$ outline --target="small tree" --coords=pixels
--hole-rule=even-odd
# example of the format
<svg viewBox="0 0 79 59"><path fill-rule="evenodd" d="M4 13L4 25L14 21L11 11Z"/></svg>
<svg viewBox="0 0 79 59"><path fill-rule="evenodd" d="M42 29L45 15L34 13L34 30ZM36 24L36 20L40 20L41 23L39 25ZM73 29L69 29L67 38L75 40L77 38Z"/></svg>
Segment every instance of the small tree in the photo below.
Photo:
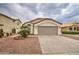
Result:
<svg viewBox="0 0 79 59"><path fill-rule="evenodd" d="M22 26L20 32L19 33L22 37L26 38L30 33L30 30L28 26Z"/></svg>

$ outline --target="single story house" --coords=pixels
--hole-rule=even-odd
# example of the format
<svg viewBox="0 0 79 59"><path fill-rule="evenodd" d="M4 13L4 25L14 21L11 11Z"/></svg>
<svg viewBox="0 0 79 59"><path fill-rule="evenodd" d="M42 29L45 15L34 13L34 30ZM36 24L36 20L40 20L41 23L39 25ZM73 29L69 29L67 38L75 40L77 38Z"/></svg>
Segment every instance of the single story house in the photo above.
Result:
<svg viewBox="0 0 79 59"><path fill-rule="evenodd" d="M61 24L63 24L59 22L50 18L38 18L36 19L35 19L31 21L26 22L22 25L28 25L30 28L30 32L31 30L30 34L43 35L60 35L61 33Z"/></svg>
<svg viewBox="0 0 79 59"><path fill-rule="evenodd" d="M8 33L10 34L11 33L16 33L20 30L21 24L22 22L18 19L14 19L4 14L0 13L0 29L2 29L4 33L5 36L7 32Z"/></svg>
<svg viewBox="0 0 79 59"><path fill-rule="evenodd" d="M75 22L77 23L73 22L75 23L69 23L63 24L61 27L63 32L64 31L79 31L79 23Z"/></svg>

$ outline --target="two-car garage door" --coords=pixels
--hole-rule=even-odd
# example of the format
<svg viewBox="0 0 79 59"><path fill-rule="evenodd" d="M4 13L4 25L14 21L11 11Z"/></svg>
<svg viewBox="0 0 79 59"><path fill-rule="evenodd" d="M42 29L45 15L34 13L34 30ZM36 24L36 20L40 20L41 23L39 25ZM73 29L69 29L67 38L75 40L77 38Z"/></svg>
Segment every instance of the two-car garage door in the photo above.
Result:
<svg viewBox="0 0 79 59"><path fill-rule="evenodd" d="M39 26L38 29L38 35L58 35L58 26Z"/></svg>

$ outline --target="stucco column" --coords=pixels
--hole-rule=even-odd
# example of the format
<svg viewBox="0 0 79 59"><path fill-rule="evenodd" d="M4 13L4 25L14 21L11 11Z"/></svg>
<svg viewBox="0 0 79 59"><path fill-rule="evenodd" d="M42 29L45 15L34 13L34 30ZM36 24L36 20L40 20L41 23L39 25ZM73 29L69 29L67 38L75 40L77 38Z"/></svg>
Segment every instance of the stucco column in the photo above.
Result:
<svg viewBox="0 0 79 59"><path fill-rule="evenodd" d="M74 25L72 28L72 31L74 31Z"/></svg>
<svg viewBox="0 0 79 59"><path fill-rule="evenodd" d="M62 28L58 27L58 35L59 35L63 34L61 33L61 29Z"/></svg>
<svg viewBox="0 0 79 59"><path fill-rule="evenodd" d="M33 24L31 24L31 34L33 34Z"/></svg>
<svg viewBox="0 0 79 59"><path fill-rule="evenodd" d="M77 32L77 28L76 26L76 30Z"/></svg>

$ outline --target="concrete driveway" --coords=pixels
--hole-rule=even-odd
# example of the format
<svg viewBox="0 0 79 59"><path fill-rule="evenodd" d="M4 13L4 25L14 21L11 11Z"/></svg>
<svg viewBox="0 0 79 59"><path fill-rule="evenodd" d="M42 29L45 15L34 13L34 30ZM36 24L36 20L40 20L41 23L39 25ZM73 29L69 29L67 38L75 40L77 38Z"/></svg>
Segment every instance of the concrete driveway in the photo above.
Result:
<svg viewBox="0 0 79 59"><path fill-rule="evenodd" d="M41 47L43 55L44 54L79 54L79 41L66 37L60 36L38 36Z"/></svg>

